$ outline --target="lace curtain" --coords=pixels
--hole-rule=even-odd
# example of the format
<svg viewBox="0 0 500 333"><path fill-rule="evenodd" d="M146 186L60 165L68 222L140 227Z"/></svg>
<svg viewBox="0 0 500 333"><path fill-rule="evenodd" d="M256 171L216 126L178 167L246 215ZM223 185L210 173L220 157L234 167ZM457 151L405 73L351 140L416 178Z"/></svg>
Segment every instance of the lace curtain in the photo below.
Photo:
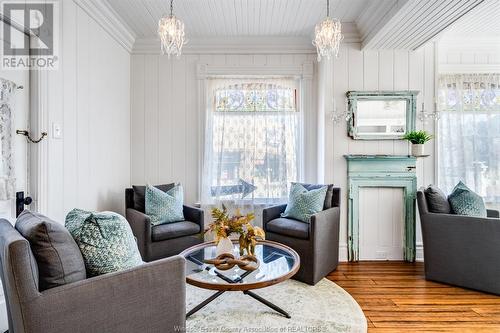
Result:
<svg viewBox="0 0 500 333"><path fill-rule="evenodd" d="M453 75L439 75L438 107L441 114L439 122L439 156L438 160L439 170L439 186L449 194L458 181L462 180L472 189L483 197L488 206L499 207L500 201L500 74L453 74Z"/></svg>
<svg viewBox="0 0 500 333"><path fill-rule="evenodd" d="M14 198L15 184L13 165L12 137L13 115L12 105L14 97L15 85L13 82L0 78L0 146L1 152L0 175L0 200L9 200Z"/></svg>
<svg viewBox="0 0 500 333"><path fill-rule="evenodd" d="M290 182L298 180L300 172L301 140L301 115L297 107L297 82L294 78L266 79L262 78L238 79L208 79L208 90L209 107L207 111L202 186L202 203L205 207L221 203L255 211L255 205L262 206L286 201Z"/></svg>

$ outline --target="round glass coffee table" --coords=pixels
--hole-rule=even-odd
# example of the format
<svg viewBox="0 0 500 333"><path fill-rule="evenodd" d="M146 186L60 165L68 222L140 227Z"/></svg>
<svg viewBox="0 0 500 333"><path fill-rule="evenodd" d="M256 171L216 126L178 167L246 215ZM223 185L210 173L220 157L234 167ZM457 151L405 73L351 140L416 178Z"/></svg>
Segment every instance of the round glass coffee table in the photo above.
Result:
<svg viewBox="0 0 500 333"><path fill-rule="evenodd" d="M186 280L189 284L206 289L216 290L218 291L188 312L186 316L187 318L198 311L224 293L228 291L240 291L280 313L289 319L291 317L287 312L264 298L251 291L252 290L266 287L280 283L292 277L298 270L300 266L300 257L294 250L287 246L276 242L262 240L257 243L255 250L255 256L258 260L259 266L255 271L249 271L239 268L236 264L233 268L226 270L217 269L213 264L207 264L203 261L207 259L212 259L216 257L216 246L214 242L208 242L193 246L187 249L180 254L186 258ZM239 252L239 245L233 241L233 254L236 256Z"/></svg>

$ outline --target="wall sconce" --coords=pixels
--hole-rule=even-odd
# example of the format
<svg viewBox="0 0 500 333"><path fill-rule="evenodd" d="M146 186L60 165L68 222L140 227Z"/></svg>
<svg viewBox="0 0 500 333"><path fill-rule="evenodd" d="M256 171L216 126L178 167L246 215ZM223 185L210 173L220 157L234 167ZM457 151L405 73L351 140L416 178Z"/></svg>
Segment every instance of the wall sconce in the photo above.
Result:
<svg viewBox="0 0 500 333"><path fill-rule="evenodd" d="M345 99L345 104L343 109L339 111L337 108L336 101L334 97L333 99L333 110L331 113L331 119L335 125L337 125L341 123L349 121L351 117L351 113L349 112L347 103L347 99Z"/></svg>
<svg viewBox="0 0 500 333"><path fill-rule="evenodd" d="M435 99L434 102L434 111L425 111L424 105L423 101L421 105L421 109L418 113L417 116L420 121L424 124L425 124L429 121L427 120L432 120L436 121L440 119L440 114L438 110L437 109L437 103Z"/></svg>

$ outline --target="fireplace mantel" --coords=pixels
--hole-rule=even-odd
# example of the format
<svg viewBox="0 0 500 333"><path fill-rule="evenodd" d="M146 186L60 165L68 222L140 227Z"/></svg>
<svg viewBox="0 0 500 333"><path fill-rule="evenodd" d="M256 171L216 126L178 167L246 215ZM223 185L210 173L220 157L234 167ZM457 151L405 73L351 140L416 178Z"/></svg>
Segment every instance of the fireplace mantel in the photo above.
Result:
<svg viewBox="0 0 500 333"><path fill-rule="evenodd" d="M404 218L405 223L404 230L404 259L412 263L415 259L415 202L417 181L416 176L416 158L412 156L402 155L344 155L347 161L348 179L348 255L349 261L359 261L359 189L365 187L382 187L403 188L405 205Z"/></svg>

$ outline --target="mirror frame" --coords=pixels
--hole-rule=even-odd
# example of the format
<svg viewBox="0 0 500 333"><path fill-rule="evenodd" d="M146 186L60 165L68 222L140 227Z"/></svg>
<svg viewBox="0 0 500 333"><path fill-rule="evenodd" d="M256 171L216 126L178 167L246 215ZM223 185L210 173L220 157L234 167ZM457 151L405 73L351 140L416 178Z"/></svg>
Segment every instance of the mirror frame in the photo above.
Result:
<svg viewBox="0 0 500 333"><path fill-rule="evenodd" d="M404 134L384 135L358 134L355 126L355 120L357 113L357 105L358 101L369 101L392 100L406 100L406 132L414 131L416 127L416 118L417 96L420 91L348 91L346 95L348 102L348 111L349 115L348 120L348 134L352 139L359 140L402 140Z"/></svg>

